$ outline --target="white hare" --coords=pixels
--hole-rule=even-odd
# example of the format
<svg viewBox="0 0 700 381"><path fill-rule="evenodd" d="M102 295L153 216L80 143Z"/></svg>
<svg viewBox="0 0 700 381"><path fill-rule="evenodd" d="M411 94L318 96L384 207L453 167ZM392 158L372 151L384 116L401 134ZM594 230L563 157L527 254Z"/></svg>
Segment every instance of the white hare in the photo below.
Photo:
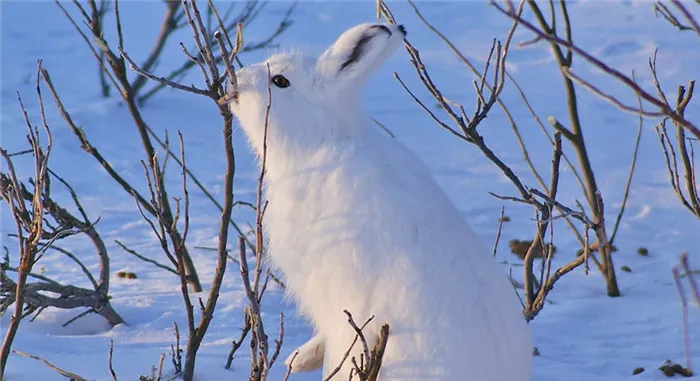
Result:
<svg viewBox="0 0 700 381"><path fill-rule="evenodd" d="M362 24L348 30L318 59L298 54L277 54L263 63L248 66L237 73L239 89L229 104L257 153L261 156L268 99L268 67L270 74L271 101L267 132L266 195L269 203L264 220L272 263L283 271L289 294L297 301L298 309L313 322L317 335L299 349L292 370L303 371L323 367L324 377L337 367L356 335L343 311L348 310L359 325L372 316L376 317L363 331L372 347L384 322L391 326L380 381L530 381L532 354L531 333L521 313L517 298L508 278L453 205L424 164L407 148L372 125L365 111L360 94L369 77L401 46L406 32L402 26L383 24ZM336 379L347 380L352 366L348 359ZM351 355L359 358L363 346L356 344Z"/></svg>

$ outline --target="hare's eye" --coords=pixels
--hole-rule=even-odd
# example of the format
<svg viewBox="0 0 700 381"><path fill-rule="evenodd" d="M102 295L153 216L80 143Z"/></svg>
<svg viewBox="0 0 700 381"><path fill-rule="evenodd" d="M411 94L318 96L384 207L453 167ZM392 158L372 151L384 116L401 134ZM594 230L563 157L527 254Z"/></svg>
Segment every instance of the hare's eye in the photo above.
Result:
<svg viewBox="0 0 700 381"><path fill-rule="evenodd" d="M272 83L276 86L280 88L285 88L291 85L288 79L281 75L276 75L271 78Z"/></svg>

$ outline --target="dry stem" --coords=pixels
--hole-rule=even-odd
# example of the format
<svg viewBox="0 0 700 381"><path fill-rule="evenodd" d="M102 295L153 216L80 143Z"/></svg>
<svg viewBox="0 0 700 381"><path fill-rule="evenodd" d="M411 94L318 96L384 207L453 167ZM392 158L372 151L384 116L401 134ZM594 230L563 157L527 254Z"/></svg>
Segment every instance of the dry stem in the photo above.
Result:
<svg viewBox="0 0 700 381"><path fill-rule="evenodd" d="M33 355L17 350L13 350L12 352L18 355L40 361L48 367L63 376L70 379L72 381L88 381L88 380L76 374L62 369L54 365L45 359L41 357Z"/></svg>

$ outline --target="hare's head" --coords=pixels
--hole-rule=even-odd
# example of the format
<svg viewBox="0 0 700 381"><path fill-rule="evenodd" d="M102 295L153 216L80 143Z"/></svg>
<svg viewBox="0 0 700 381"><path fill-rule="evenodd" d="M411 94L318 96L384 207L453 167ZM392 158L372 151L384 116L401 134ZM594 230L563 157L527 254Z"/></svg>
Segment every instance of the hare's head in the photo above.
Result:
<svg viewBox="0 0 700 381"><path fill-rule="evenodd" d="M362 24L347 30L318 59L294 53L274 55L263 63L247 66L237 72L238 92L231 97L230 106L256 151L261 152L265 125L267 120L267 142L270 152L280 150L290 154L304 154L304 150L311 150L334 136L346 137L358 129L365 128L364 113L360 106L360 91L368 79L401 45L406 33L403 26L386 24Z"/></svg>

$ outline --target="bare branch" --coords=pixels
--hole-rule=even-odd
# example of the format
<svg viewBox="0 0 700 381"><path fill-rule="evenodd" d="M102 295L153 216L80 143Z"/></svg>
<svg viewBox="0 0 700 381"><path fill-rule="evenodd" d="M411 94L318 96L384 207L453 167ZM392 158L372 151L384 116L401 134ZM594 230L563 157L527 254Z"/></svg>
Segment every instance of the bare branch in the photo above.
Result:
<svg viewBox="0 0 700 381"><path fill-rule="evenodd" d="M110 80L112 84L119 92L123 91L105 64L105 52L98 53L97 51L90 41L90 40L63 6L59 0L55 0L55 2L59 7L63 13L68 19L76 30L81 36L84 41L89 48L100 65L101 70ZM84 17L89 20L90 18L82 9L79 2L74 1L77 7L82 10Z"/></svg>
<svg viewBox="0 0 700 381"><path fill-rule="evenodd" d="M235 50L234 46L231 42L227 32L232 30L240 23L246 25L250 25L257 17L268 2L251 1L247 1L245 7L239 14L234 17L229 17L229 12L221 17L221 21L225 25L219 24L219 29L223 34L226 39L230 49ZM292 25L291 17L296 5L294 1L289 7L274 30L268 37L259 42L248 44L240 49L240 53L251 52L272 47L273 42ZM188 59L178 68L169 73L166 77L169 80L175 80L181 77L196 64L193 60ZM140 102L144 102L166 86L162 84L159 84L138 97ZM196 45L192 51L203 52L203 46ZM223 61L220 55L215 58L215 64L220 65ZM233 63L234 59L241 66L238 56L229 58ZM226 78L227 72L221 75L222 80ZM215 17L220 13L214 12ZM200 37L199 43L202 44L201 37Z"/></svg>
<svg viewBox="0 0 700 381"><path fill-rule="evenodd" d="M613 229L609 240L611 245L612 245L615 239L626 205L637 160L638 151L641 139L643 128L643 119L641 115L639 117L638 128L633 155L627 180L624 190L620 210L617 215ZM643 106L642 107L641 97L637 96L639 109L641 110ZM633 77L634 79L634 72Z"/></svg>
<svg viewBox="0 0 700 381"><path fill-rule="evenodd" d="M115 243L121 247L124 251L144 261L152 264L176 275L178 275L177 271L171 267L162 264L156 261L149 258L143 256L134 250L129 248L124 244L118 240L115 240Z"/></svg>
<svg viewBox="0 0 700 381"><path fill-rule="evenodd" d="M74 373L59 368L43 358L38 356L31 355L27 353L17 350L13 350L12 352L18 355L40 361L48 367L63 376L72 380L77 381L88 381L88 380Z"/></svg>
<svg viewBox="0 0 700 381"><path fill-rule="evenodd" d="M681 115L676 113L665 103L647 92L636 84L633 80L617 70L611 67L579 47L569 40L565 40L555 35L537 27L517 14L512 9L507 10L497 3L492 1L491 4L503 14L517 21L524 27L550 43L563 47L575 53L593 65L624 84L640 95L641 98L658 108L658 112L643 111L623 104L610 95L603 92L588 82L582 79L571 71L568 65L562 67L562 73L568 78L578 83L602 98L612 103L619 108L626 111L647 116L658 116L662 115L667 116L687 129L698 138L700 139L700 129ZM529 4L533 7L537 7L532 3Z"/></svg>
<svg viewBox="0 0 700 381"><path fill-rule="evenodd" d="M293 369L293 365L294 361L298 355L299 353L298 351L294 353L290 361L284 378L283 381L288 381Z"/></svg>
<svg viewBox="0 0 700 381"><path fill-rule="evenodd" d="M159 58L168 39L172 33L178 29L176 20L179 14L181 3L180 1L166 1L166 11L157 37L151 52L141 66L145 72L150 72L153 68ZM135 93L139 93L141 89L145 86L147 77L139 76L131 83L131 87ZM123 51L123 44L120 40L119 49Z"/></svg>
<svg viewBox="0 0 700 381"><path fill-rule="evenodd" d="M692 365L690 351L690 342L688 314L688 305L687 300L684 289L680 280L680 270L675 266L672 270L673 277L678 291L679 296L681 300L682 315L682 319L684 342L684 352L686 364L686 368L692 369Z"/></svg>
<svg viewBox="0 0 700 381"><path fill-rule="evenodd" d="M176 82L169 80L164 77L158 77L146 71L137 65L129 56L125 51L119 50L121 56L130 64L130 68L142 76L170 87L180 90L197 94L207 96L211 96L208 90L205 90L197 88L193 85L187 86L182 85Z"/></svg>
<svg viewBox="0 0 700 381"><path fill-rule="evenodd" d="M677 0L670 0L673 5L677 7L686 19L690 24L695 33L700 37L700 25L693 16L682 3L681 1Z"/></svg>
<svg viewBox="0 0 700 381"><path fill-rule="evenodd" d="M113 367L113 360L112 362L113 354L113 350L114 344L113 340L110 340L110 343L108 355L108 365L110 373L112 377L113 381L118 381L118 379L115 371Z"/></svg>
<svg viewBox="0 0 700 381"><path fill-rule="evenodd" d="M498 228L492 251L493 253L494 258L497 254L497 250L501 234L502 227L504 220L504 212L505 208L503 205L500 212L500 215L498 221L499 221Z"/></svg>
<svg viewBox="0 0 700 381"><path fill-rule="evenodd" d="M325 377L323 381L330 381L342 368L345 362L349 356L356 343L360 337L357 330L361 333L364 328L375 318L372 315L361 327L357 328L357 326L354 322L350 313L346 309L345 312L348 317L349 322L352 321L353 328L357 331L354 339L348 349L345 353L338 366Z"/></svg>

